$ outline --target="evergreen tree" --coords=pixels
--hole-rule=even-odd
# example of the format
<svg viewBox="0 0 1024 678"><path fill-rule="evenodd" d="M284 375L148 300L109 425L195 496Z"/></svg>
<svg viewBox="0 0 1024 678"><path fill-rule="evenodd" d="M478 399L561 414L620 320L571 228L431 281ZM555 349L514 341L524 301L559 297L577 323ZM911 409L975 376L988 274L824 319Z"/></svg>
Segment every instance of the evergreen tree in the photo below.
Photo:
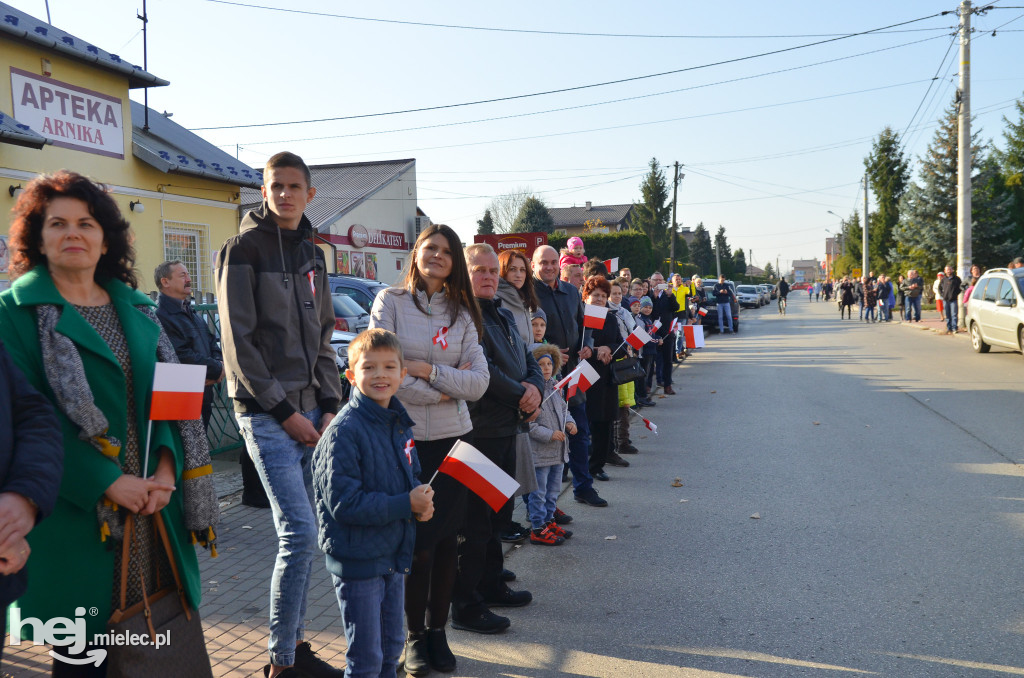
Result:
<svg viewBox="0 0 1024 678"><path fill-rule="evenodd" d="M747 262L746 262L744 250L742 248L735 250L732 259L733 275L745 276L747 272Z"/></svg>
<svg viewBox="0 0 1024 678"><path fill-rule="evenodd" d="M873 143L871 154L864 161L870 186L876 200L877 210L869 219L869 256L874 270L884 269L894 245L892 232L899 219L899 202L907 187L910 177L909 163L904 155L899 134L887 125Z"/></svg>
<svg viewBox="0 0 1024 678"><path fill-rule="evenodd" d="M552 233L554 229L554 221L543 202L532 195L523 204L512 226L511 233L536 232Z"/></svg>
<svg viewBox="0 0 1024 678"><path fill-rule="evenodd" d="M690 259L690 252L689 247L685 239L681 235L677 234L676 238L675 257L676 262L687 263Z"/></svg>
<svg viewBox="0 0 1024 678"><path fill-rule="evenodd" d="M715 270L715 264L710 235L701 222L694 230L694 235L690 249L690 262L696 266L703 276L710 276Z"/></svg>
<svg viewBox="0 0 1024 678"><path fill-rule="evenodd" d="M863 234L859 213L854 210L849 219L841 221L842 231L841 243L837 243L838 250L836 259L834 263L834 277L840 277L851 274L856 269L862 268L862 238Z"/></svg>
<svg viewBox="0 0 1024 678"><path fill-rule="evenodd" d="M490 209L486 209L482 219L478 220L478 229L477 233L481 235L487 235L494 234L494 224Z"/></svg>
<svg viewBox="0 0 1024 678"><path fill-rule="evenodd" d="M667 204L668 196L667 183L664 172L656 158L651 158L649 165L650 170L644 179L640 187L641 193L641 202L634 204L633 216L631 226L640 230L647 235L656 251L667 251L670 225L671 207Z"/></svg>
<svg viewBox="0 0 1024 678"><path fill-rule="evenodd" d="M764 271L765 271L765 275L770 281L776 277L776 273L772 264L770 262L766 264Z"/></svg>
<svg viewBox="0 0 1024 678"><path fill-rule="evenodd" d="M901 261L901 269L916 267L926 275L937 271L949 263L955 265L957 228L958 138L957 109L955 103L948 108L937 129L925 156L921 158L920 185L912 182L901 200L899 221L893 232L895 248L889 259ZM976 143L977 131L972 136L972 171L982 159L982 148ZM980 201L973 201L972 209L977 213L984 212L986 208ZM976 240L979 234L975 231L972 240Z"/></svg>
<svg viewBox="0 0 1024 678"><path fill-rule="evenodd" d="M720 226L715 236L715 248L718 254L718 264L720 264L722 274L729 278L734 272L732 254L726 239L724 226Z"/></svg>
<svg viewBox="0 0 1024 678"><path fill-rule="evenodd" d="M1017 100L1015 104L1018 115L1017 122L1012 122L1003 115L1003 121L1006 126L1003 133L1006 148L999 156L1007 188L1013 195L1012 213L1016 228L1015 238L1024 239L1024 98Z"/></svg>
<svg viewBox="0 0 1024 678"><path fill-rule="evenodd" d="M990 155L979 163L979 172L972 180L972 261L984 269L1005 265L1020 252L1021 240L1017 233L1017 226L1013 219L1014 193L1009 189L996 159Z"/></svg>

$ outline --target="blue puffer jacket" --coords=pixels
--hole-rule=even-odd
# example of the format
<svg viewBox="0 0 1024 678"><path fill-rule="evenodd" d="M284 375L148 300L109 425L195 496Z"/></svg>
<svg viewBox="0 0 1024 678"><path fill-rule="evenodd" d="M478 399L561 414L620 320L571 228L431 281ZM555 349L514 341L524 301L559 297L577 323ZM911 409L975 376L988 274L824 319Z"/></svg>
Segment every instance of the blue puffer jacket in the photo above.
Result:
<svg viewBox="0 0 1024 678"><path fill-rule="evenodd" d="M398 399L393 397L388 408L384 408L354 388L349 402L333 420L317 445L313 457L313 484L319 528L319 545L327 555L327 570L345 579L363 579L395 573L408 574L412 561L415 532L409 494L419 483L420 464L412 443L413 422Z"/></svg>

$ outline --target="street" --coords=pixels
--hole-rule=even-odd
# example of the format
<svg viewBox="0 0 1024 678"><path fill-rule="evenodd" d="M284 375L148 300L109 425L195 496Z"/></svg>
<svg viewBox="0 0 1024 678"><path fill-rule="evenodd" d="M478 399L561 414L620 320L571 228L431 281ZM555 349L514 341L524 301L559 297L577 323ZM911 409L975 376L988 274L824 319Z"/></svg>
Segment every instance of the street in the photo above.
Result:
<svg viewBox="0 0 1024 678"><path fill-rule="evenodd" d="M677 396L660 398L645 414L659 426L657 438L635 421L632 435L640 450L628 469L608 468L612 479L598 488L611 504L607 509L586 508L564 493L560 506L575 517L573 538L561 547L524 546L511 549L506 564L520 576L514 587L533 591L533 605L499 612L513 619L511 631L493 637L448 630L460 666L454 676L608 676L777 677L857 674L900 677L1024 675L1024 611L1019 573L1024 557L1024 512L1019 418L1024 406L1019 384L1024 360L1018 352L972 353L966 335L942 336L918 326L840 321L835 304L794 297L784 318L772 306L743 312L740 335L709 336L707 345L676 371ZM218 559L200 555L205 591L202 613L216 676L256 676L265 662L267 583L276 547L269 512L234 505L223 514ZM336 601L326 573L318 562L316 584L310 594L309 634L324 657L340 662L344 649ZM47 675L36 668L45 654L23 648L5 652L5 669L17 676Z"/></svg>

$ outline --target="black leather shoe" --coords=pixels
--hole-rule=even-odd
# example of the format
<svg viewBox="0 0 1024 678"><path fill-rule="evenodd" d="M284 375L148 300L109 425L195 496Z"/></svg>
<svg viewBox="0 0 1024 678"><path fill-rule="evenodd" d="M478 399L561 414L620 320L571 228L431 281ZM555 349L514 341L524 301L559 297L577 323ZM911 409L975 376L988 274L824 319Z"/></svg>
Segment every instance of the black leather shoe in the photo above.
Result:
<svg viewBox="0 0 1024 678"><path fill-rule="evenodd" d="M481 607L474 610L468 610L458 614L453 610L451 625L454 629L463 630L483 634L494 634L502 632L509 627L511 623L509 619L495 614L486 608Z"/></svg>
<svg viewBox="0 0 1024 678"><path fill-rule="evenodd" d="M448 673L455 671L456 667L456 659L448 644L444 628L427 630L427 647L430 667L437 671Z"/></svg>
<svg viewBox="0 0 1024 678"><path fill-rule="evenodd" d="M638 448L631 444L629 444L619 449L619 454L638 454L639 452Z"/></svg>
<svg viewBox="0 0 1024 678"><path fill-rule="evenodd" d="M592 476L595 480L604 481L610 481L610 476L603 471L592 472Z"/></svg>
<svg viewBox="0 0 1024 678"><path fill-rule="evenodd" d="M516 576L514 572L507 569L503 569L500 576L501 581L508 582L516 580Z"/></svg>
<svg viewBox="0 0 1024 678"><path fill-rule="evenodd" d="M655 407L656 403L652 400L648 398L642 401L642 405L645 407Z"/></svg>
<svg viewBox="0 0 1024 678"><path fill-rule="evenodd" d="M629 467L630 465L628 461L624 459L616 453L612 453L609 458L607 463L617 467Z"/></svg>
<svg viewBox="0 0 1024 678"><path fill-rule="evenodd" d="M343 678L345 673L344 668L340 669L335 668L322 659L312 650L309 642L303 642L296 646L294 667L311 678Z"/></svg>
<svg viewBox="0 0 1024 678"><path fill-rule="evenodd" d="M292 666L283 670L282 672L278 674L278 678L309 678L309 675ZM265 677L269 676L271 665L268 664L263 667L263 674ZM5 673L5 677L9 675Z"/></svg>
<svg viewBox="0 0 1024 678"><path fill-rule="evenodd" d="M499 590L489 593L483 595L483 604L489 607L522 607L532 602L532 594L528 591L515 591L503 584Z"/></svg>
<svg viewBox="0 0 1024 678"><path fill-rule="evenodd" d="M595 507L608 507L608 502L599 496L597 492L592 489L590 492L583 495L574 495L574 500L577 502L589 505Z"/></svg>
<svg viewBox="0 0 1024 678"><path fill-rule="evenodd" d="M431 665L429 659L429 651L427 631L413 632L409 631L407 638L404 655L404 669L407 674L413 676L426 676L430 671Z"/></svg>
<svg viewBox="0 0 1024 678"><path fill-rule="evenodd" d="M505 543L522 543L529 535L529 529L513 521L508 530L500 535L500 540Z"/></svg>

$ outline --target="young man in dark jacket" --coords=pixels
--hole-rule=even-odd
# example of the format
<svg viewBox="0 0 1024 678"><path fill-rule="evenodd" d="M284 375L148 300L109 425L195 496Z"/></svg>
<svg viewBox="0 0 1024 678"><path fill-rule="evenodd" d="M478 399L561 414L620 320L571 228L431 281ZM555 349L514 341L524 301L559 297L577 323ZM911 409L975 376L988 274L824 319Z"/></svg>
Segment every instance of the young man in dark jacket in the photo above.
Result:
<svg viewBox="0 0 1024 678"><path fill-rule="evenodd" d="M469 405L474 428L473 445L510 476L516 475L516 437L536 415L539 409L544 383L540 368L518 333L514 317L504 309L496 298L499 276L498 257L488 244L474 244L465 249L474 294L481 308L484 329L482 343L488 362L490 378L487 390L481 399ZM471 492L459 546L459 562L452 608L452 624L453 628L482 633L497 633L509 627L510 619L491 613L489 606L520 607L532 601L532 595L526 591L513 591L501 579L503 556L499 535L511 520L513 503L510 499L497 514L478 496Z"/></svg>
<svg viewBox="0 0 1024 678"><path fill-rule="evenodd" d="M244 216L239 234L226 241L218 255L216 276L226 377L238 424L271 502L280 546L271 582L270 639L270 665L264 669L269 678L284 674L294 665L293 675L339 678L344 674L317 657L304 637L306 604L313 560L318 554L316 519L313 513L310 463L312 449L340 407L341 387L331 339L335 320L322 252L311 241L313 227L302 211L315 194L308 168L300 157L290 153L279 153L269 159L264 170L263 207Z"/></svg>
<svg viewBox="0 0 1024 678"><path fill-rule="evenodd" d="M962 290L962 281L951 266L945 266L945 275L939 284L939 294L943 300L944 312L947 328L946 334L950 335L958 332L958 311L959 301Z"/></svg>
<svg viewBox="0 0 1024 678"><path fill-rule="evenodd" d="M25 538L36 524L52 512L61 482L63 469L63 443L60 426L49 400L32 388L0 343L0 606L6 630L6 607L25 592L27 584L26 563L31 551ZM0 634L0 656L3 645Z"/></svg>

